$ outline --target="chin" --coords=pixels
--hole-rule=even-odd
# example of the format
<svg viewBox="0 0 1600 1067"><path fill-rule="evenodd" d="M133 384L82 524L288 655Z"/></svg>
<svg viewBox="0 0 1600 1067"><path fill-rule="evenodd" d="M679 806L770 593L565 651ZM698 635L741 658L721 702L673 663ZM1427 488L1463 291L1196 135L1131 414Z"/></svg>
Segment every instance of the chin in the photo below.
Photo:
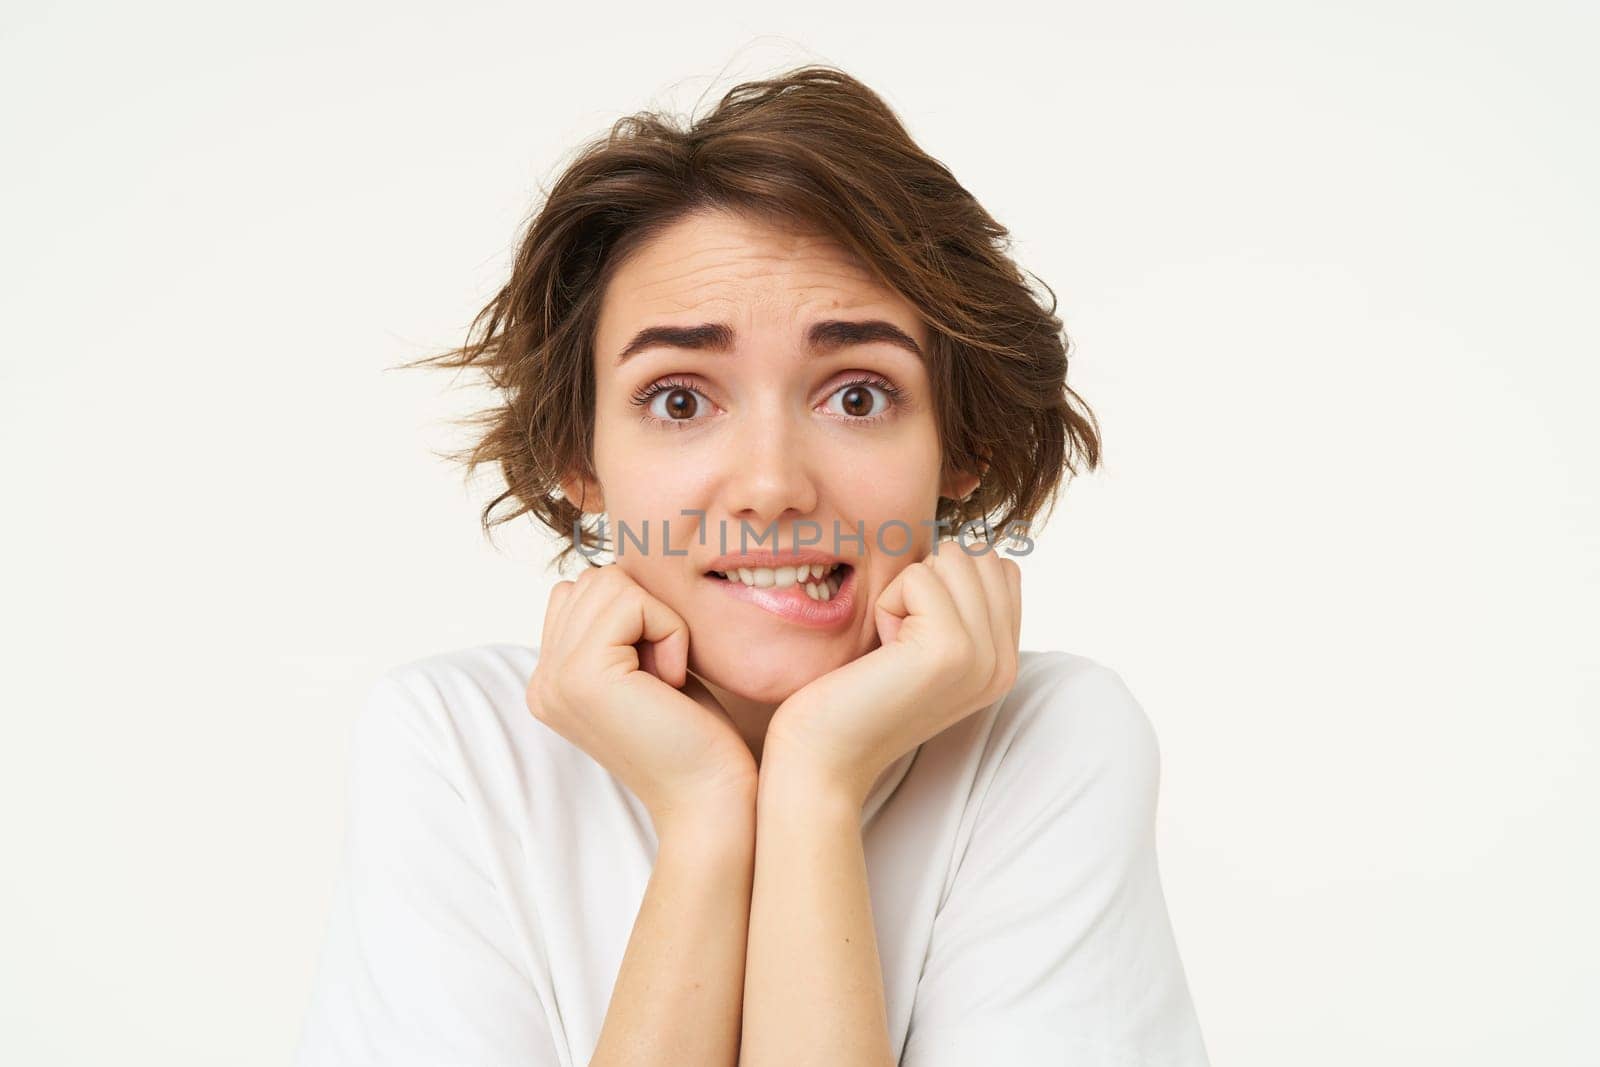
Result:
<svg viewBox="0 0 1600 1067"><path fill-rule="evenodd" d="M772 705L780 704L795 692L838 665L819 661L798 660L792 655L784 656L778 648L764 654L751 655L748 648L738 654L724 656L712 654L707 661L695 667L698 672L725 689L747 700Z"/></svg>

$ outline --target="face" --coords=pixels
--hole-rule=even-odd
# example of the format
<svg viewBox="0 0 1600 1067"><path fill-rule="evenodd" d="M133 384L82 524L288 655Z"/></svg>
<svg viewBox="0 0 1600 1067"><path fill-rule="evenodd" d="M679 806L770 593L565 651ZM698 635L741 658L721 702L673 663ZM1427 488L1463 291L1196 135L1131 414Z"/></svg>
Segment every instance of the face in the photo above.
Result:
<svg viewBox="0 0 1600 1067"><path fill-rule="evenodd" d="M913 345L926 353L929 335L917 311L828 237L724 210L687 215L620 264L603 295L593 354L596 385L593 482L569 482L564 491L587 512L604 512L618 567L684 618L690 633L690 670L748 700L776 704L809 681L872 650L878 643L873 604L894 576L931 549L938 496L963 496L977 481L966 474L943 478L930 379ZM804 560L841 562L833 597L815 598L778 565L795 554L797 540ZM748 587L730 556L766 557L775 585ZM618 545L623 524L633 536Z"/></svg>

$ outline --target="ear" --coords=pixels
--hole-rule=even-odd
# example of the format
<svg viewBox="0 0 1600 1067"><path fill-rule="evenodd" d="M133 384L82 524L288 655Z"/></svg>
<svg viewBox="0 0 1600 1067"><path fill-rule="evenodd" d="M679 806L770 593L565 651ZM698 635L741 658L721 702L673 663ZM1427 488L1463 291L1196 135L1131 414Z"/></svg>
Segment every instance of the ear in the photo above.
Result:
<svg viewBox="0 0 1600 1067"><path fill-rule="evenodd" d="M951 471L946 473L941 482L940 495L952 499L960 500L965 498L975 490L980 481L979 475L963 471Z"/></svg>
<svg viewBox="0 0 1600 1067"><path fill-rule="evenodd" d="M563 497L585 514L605 512L603 495L598 482L580 475L571 475L560 480L560 489Z"/></svg>
<svg viewBox="0 0 1600 1067"><path fill-rule="evenodd" d="M940 496L956 500L963 500L977 488L983 474L987 473L989 466L989 452L981 447L978 451L978 473L947 468L941 481Z"/></svg>

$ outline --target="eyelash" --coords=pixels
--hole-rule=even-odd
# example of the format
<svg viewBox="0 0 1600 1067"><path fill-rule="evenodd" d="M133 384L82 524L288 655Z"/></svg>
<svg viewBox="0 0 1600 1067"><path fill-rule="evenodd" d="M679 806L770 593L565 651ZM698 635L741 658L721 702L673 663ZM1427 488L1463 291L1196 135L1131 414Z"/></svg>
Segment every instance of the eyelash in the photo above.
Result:
<svg viewBox="0 0 1600 1067"><path fill-rule="evenodd" d="M688 428L701 419L674 420L657 418L649 413L649 403L656 395L676 389L684 389L703 397L704 393L690 382L677 378L667 378L658 380L635 392L630 400L641 409L641 422L652 422L680 430ZM904 391L886 379L875 375L863 375L840 383L828 394L830 398L846 388L859 385L871 385L882 391L889 400L889 409L876 415L856 417L846 416L843 421L858 424L872 424L891 416L902 406L906 398Z"/></svg>

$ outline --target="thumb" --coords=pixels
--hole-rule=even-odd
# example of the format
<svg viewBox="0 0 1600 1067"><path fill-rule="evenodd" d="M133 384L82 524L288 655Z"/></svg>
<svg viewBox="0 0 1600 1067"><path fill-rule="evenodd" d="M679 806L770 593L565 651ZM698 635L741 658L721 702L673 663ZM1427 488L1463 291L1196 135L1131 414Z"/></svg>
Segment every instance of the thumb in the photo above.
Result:
<svg viewBox="0 0 1600 1067"><path fill-rule="evenodd" d="M689 634L686 624L674 611L648 593L639 599L641 614L639 630L640 638L635 644L641 670L646 671L676 689L681 689L686 682Z"/></svg>
<svg viewBox="0 0 1600 1067"><path fill-rule="evenodd" d="M895 642L904 619L887 611L880 606L876 611L876 620L877 630L881 644L887 646Z"/></svg>
<svg viewBox="0 0 1600 1067"><path fill-rule="evenodd" d="M687 631L679 629L657 642L641 641L638 648L641 669L655 676L675 688L680 689L685 685L688 641Z"/></svg>
<svg viewBox="0 0 1600 1067"><path fill-rule="evenodd" d="M880 595L875 603L875 622L881 645L888 646L895 641L905 620L912 612L907 602L906 579L910 566L898 573Z"/></svg>
<svg viewBox="0 0 1600 1067"><path fill-rule="evenodd" d="M891 641L918 643L936 629L959 625L960 620L957 607L943 581L926 560L920 560L903 569L888 586L875 604L875 620L883 643L887 648Z"/></svg>

